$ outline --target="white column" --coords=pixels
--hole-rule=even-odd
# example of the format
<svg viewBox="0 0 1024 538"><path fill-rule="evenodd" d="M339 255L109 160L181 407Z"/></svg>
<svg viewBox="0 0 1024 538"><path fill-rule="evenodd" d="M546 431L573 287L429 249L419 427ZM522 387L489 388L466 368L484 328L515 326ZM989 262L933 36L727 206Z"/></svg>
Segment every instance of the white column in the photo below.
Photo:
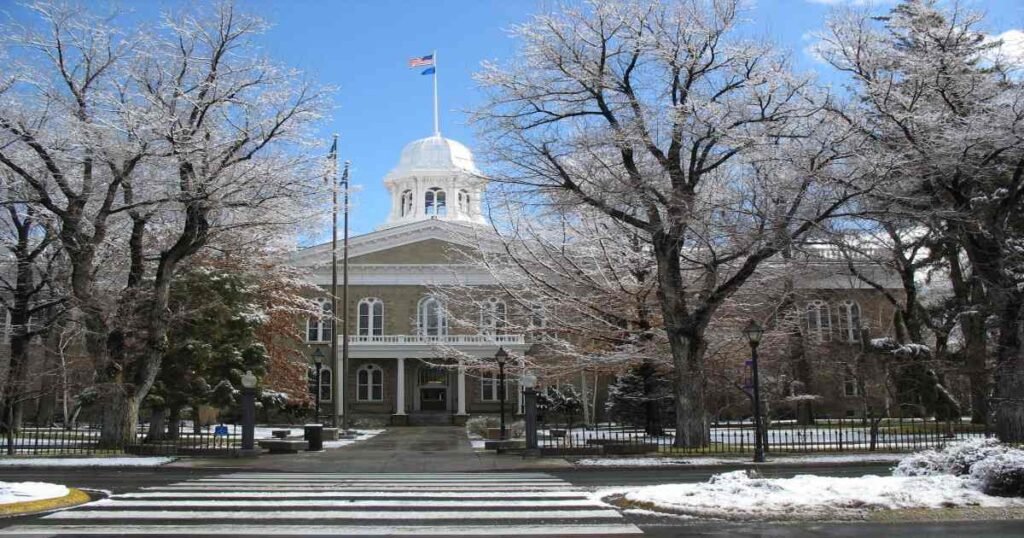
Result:
<svg viewBox="0 0 1024 538"><path fill-rule="evenodd" d="M457 415L467 415L466 409L465 368L464 361L460 359L458 368L457 387L458 408Z"/></svg>
<svg viewBox="0 0 1024 538"><path fill-rule="evenodd" d="M404 358L397 358L396 391L396 415L405 415L405 369Z"/></svg>

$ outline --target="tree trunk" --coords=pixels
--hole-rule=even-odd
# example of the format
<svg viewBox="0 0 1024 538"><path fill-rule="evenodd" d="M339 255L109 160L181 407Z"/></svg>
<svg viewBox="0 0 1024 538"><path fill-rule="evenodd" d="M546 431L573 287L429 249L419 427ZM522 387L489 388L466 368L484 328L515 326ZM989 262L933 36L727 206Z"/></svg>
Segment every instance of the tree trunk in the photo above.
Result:
<svg viewBox="0 0 1024 538"><path fill-rule="evenodd" d="M996 372L995 373L995 391L993 402L996 434L1003 443L1024 443L1024 358L1021 353L1020 338L1020 322L1018 318L1021 304L1021 300L1017 293L1008 292L1009 297L1006 305L1001 309L1000 316Z"/></svg>
<svg viewBox="0 0 1024 538"><path fill-rule="evenodd" d="M168 426L166 439L175 440L180 437L181 413L180 407L176 406L170 408L168 415Z"/></svg>
<svg viewBox="0 0 1024 538"><path fill-rule="evenodd" d="M687 307L687 292L682 278L680 262L680 239L664 231L657 231L652 238L653 249L658 268L657 272L658 284L657 295L662 307L663 321L673 361L673 393L675 398L676 424L674 446L692 448L707 446L710 436L705 397L704 352L703 329L698 327Z"/></svg>
<svg viewBox="0 0 1024 538"><path fill-rule="evenodd" d="M101 430L99 446L103 448L115 448L122 449L135 443L136 437L136 427L138 420L140 401L136 394L128 392L130 386L109 384L104 387L104 393L102 399Z"/></svg>
<svg viewBox="0 0 1024 538"><path fill-rule="evenodd" d="M988 400L991 387L987 362L986 335L984 316L976 312L969 314L965 314L961 322L961 327L964 337L965 364L970 387L971 420L972 424L986 424L989 418Z"/></svg>
<svg viewBox="0 0 1024 538"><path fill-rule="evenodd" d="M675 398L676 424L676 435L674 441L675 447L696 448L708 446L710 439L710 428L707 416L705 394L705 377L703 369L703 343L693 337L681 337L677 348L673 345L674 383L673 390Z"/></svg>
<svg viewBox="0 0 1024 538"><path fill-rule="evenodd" d="M162 408L153 409L152 415L150 419L150 423L146 438L146 442L153 441L160 441L166 438L165 430L166 426L166 409Z"/></svg>

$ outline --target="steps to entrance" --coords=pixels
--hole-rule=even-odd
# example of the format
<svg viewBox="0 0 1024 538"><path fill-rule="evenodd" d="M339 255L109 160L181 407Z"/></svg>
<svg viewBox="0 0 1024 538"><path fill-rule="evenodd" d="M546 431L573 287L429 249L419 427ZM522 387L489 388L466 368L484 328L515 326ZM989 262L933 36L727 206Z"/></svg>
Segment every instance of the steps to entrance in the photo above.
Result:
<svg viewBox="0 0 1024 538"><path fill-rule="evenodd" d="M453 425L452 415L446 412L415 412L410 414L408 422L409 426L432 426Z"/></svg>

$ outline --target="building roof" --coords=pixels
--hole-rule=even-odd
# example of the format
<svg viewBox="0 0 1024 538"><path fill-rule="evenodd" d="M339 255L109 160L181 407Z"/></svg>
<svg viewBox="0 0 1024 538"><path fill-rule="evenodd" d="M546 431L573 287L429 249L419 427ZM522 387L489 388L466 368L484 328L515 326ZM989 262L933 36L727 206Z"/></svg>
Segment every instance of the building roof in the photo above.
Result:
<svg viewBox="0 0 1024 538"><path fill-rule="evenodd" d="M385 176L385 181L405 177L417 175L462 173L478 176L482 175L476 165L471 151L461 143L438 135L434 135L411 142L402 149L398 164Z"/></svg>

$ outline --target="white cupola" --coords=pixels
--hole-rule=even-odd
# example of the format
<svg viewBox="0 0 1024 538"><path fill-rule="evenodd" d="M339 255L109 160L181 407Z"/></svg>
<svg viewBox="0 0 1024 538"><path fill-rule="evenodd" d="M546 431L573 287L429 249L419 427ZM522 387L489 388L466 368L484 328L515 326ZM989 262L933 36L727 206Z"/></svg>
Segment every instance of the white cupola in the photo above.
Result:
<svg viewBox="0 0 1024 538"><path fill-rule="evenodd" d="M478 224L487 224L481 212L481 199L487 180L477 168L470 150L461 143L436 135L411 142L402 149L398 164L384 178L385 185L389 190L393 201L388 221L380 228L387 228L413 222L433 219Z"/></svg>

